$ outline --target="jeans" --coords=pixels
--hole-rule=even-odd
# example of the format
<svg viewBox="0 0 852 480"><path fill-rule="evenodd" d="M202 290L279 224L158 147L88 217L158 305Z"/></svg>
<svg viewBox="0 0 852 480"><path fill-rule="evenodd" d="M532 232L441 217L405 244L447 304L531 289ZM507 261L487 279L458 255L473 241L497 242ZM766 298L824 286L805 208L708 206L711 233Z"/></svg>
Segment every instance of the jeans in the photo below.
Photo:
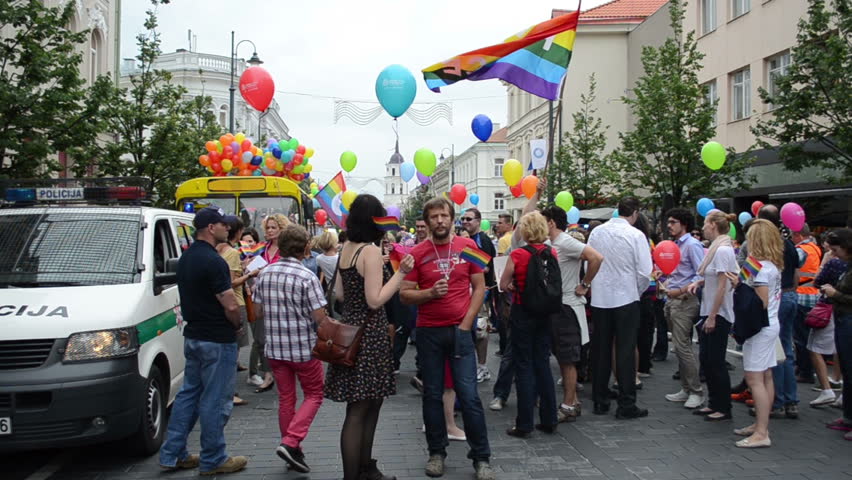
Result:
<svg viewBox="0 0 852 480"><path fill-rule="evenodd" d="M847 422L852 423L852 313L839 313L835 312L835 339L843 380L842 395L843 393L843 417Z"/></svg>
<svg viewBox="0 0 852 480"><path fill-rule="evenodd" d="M507 332L507 340L506 345L503 349L503 354L500 360L500 365L496 381L493 388L493 398L500 398L505 402L507 401L512 389L512 384L515 378L516 370L511 339L511 334ZM503 322L508 324L509 322Z"/></svg>
<svg viewBox="0 0 852 480"><path fill-rule="evenodd" d="M717 315L714 330L709 334L704 332L703 323L699 331L699 341L702 346L700 362L704 369L707 384L708 396L708 407L716 412L727 414L731 412L731 384L730 375L725 365L728 339L732 325L722 317Z"/></svg>
<svg viewBox="0 0 852 480"><path fill-rule="evenodd" d="M612 358L613 344L615 344L616 370L616 378L619 390L618 405L621 410L630 410L635 408L636 398L635 367L635 354L637 333L639 322L639 301L615 308L601 308L593 307L592 319L594 323L592 339L593 397L595 405L609 408L609 380L612 367Z"/></svg>
<svg viewBox="0 0 852 480"><path fill-rule="evenodd" d="M649 373L652 366L651 360L655 326L654 303L656 299L654 294L644 294L640 300L640 320L637 339L638 355L639 358L637 370L640 372Z"/></svg>
<svg viewBox="0 0 852 480"><path fill-rule="evenodd" d="M184 338L184 353L186 360L183 385L174 401L166 439L161 448L159 463L164 466L174 467L178 461L186 459L189 454L186 447L187 437L199 419L201 424L200 439L201 447L199 468L201 472L213 470L228 459L224 434L224 430L233 408L233 396L235 389L237 350L236 343L217 343Z"/></svg>
<svg viewBox="0 0 852 480"><path fill-rule="evenodd" d="M322 362L316 359L312 359L306 362L292 362L273 359L268 359L277 386L279 401L279 413L278 417L281 436L281 443L297 449L308 433L311 424L323 401L324 371ZM298 410L295 409L296 399L296 376L304 396L303 401Z"/></svg>
<svg viewBox="0 0 852 480"><path fill-rule="evenodd" d="M793 346L793 325L795 321L798 307L797 303L798 297L795 291L782 293L778 316L779 316L779 336L786 359L772 369L775 392L775 397L773 409L777 409L787 405L799 403L794 365L795 357Z"/></svg>
<svg viewBox="0 0 852 480"><path fill-rule="evenodd" d="M539 408L540 423L545 426L554 426L558 423L556 411L556 397L553 379L550 369L551 339L550 319L528 314L521 305L516 304L512 306L510 319L512 332L511 343L516 369L515 377L518 401L515 426L519 431L532 432L534 425L535 398L540 397Z"/></svg>
<svg viewBox="0 0 852 480"><path fill-rule="evenodd" d="M476 353L470 332L461 330L456 326L449 327L418 327L416 342L424 387L422 408L429 454L439 454L445 456L448 442L443 406L444 378L445 362L449 359L451 373L457 398L461 406L465 432L470 449L467 457L475 461L488 461L491 453L487 436L484 410L478 395L476 379Z"/></svg>
<svg viewBox="0 0 852 480"><path fill-rule="evenodd" d="M693 329L699 314L699 303L698 298L692 295L687 294L674 298L670 298L665 307L665 313L667 318L669 329L672 333L672 341L678 361L682 389L689 394L703 395L703 389L700 380L697 362L694 354L692 342Z"/></svg>

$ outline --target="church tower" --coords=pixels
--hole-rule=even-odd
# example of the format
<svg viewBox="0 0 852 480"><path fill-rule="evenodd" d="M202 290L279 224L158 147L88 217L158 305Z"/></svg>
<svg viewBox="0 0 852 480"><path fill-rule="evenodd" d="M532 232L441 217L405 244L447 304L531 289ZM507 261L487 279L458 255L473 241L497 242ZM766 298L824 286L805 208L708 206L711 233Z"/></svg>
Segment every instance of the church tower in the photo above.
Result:
<svg viewBox="0 0 852 480"><path fill-rule="evenodd" d="M384 204L387 206L394 205L403 208L403 203L406 201L409 194L409 188L407 184L401 177L400 168L403 163L403 156L398 152L398 142L395 151L386 165L386 174L384 179L385 187Z"/></svg>

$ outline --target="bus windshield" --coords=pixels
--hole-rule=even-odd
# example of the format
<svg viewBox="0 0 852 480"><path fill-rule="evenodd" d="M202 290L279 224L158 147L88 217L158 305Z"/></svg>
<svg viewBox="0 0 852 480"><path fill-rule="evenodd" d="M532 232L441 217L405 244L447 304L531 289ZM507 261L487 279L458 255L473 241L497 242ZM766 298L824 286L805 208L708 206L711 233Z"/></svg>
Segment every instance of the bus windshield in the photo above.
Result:
<svg viewBox="0 0 852 480"><path fill-rule="evenodd" d="M263 232L262 222L265 217L271 214L279 213L287 216L290 221L297 224L301 223L299 208L298 203L292 197L253 197L242 195L240 198L241 209L239 214L246 228L251 227L255 228L262 236Z"/></svg>

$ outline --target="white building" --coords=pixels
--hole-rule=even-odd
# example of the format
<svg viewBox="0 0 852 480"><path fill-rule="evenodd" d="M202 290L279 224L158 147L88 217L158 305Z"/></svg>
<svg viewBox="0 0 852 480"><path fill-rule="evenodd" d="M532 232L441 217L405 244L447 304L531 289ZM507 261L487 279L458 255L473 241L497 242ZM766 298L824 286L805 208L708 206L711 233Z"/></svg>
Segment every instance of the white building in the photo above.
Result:
<svg viewBox="0 0 852 480"><path fill-rule="evenodd" d="M172 76L172 83L186 88L190 97L203 95L212 97L214 113L224 132L229 129L229 97L231 62L228 56L213 55L179 49L176 52L161 54L154 63L153 68L170 72ZM289 140L289 129L280 114L280 107L274 99L267 113L263 118L262 127L259 127L260 113L246 103L239 92L239 77L247 67L245 59L237 59L234 80L235 89L234 97L235 131L244 133L256 141L266 138L271 138ZM124 59L121 70L120 87L130 87L129 79L138 69L135 59Z"/></svg>
<svg viewBox="0 0 852 480"><path fill-rule="evenodd" d="M408 199L410 192L408 183L403 181L400 172L400 167L404 161L402 155L395 151L386 165L386 174L384 178L384 186L385 190L383 203L387 206L397 206L404 211L404 206Z"/></svg>

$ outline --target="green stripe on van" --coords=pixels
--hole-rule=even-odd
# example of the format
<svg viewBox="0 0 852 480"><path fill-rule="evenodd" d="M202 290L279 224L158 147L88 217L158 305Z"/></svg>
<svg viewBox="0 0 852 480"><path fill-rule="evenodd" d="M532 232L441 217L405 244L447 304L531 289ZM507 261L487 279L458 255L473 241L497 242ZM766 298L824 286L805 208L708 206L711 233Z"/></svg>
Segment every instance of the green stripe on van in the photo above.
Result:
<svg viewBox="0 0 852 480"><path fill-rule="evenodd" d="M170 329L176 327L177 323L175 311L171 309L148 319L137 325L137 329L139 344L141 345L151 340L164 333Z"/></svg>

